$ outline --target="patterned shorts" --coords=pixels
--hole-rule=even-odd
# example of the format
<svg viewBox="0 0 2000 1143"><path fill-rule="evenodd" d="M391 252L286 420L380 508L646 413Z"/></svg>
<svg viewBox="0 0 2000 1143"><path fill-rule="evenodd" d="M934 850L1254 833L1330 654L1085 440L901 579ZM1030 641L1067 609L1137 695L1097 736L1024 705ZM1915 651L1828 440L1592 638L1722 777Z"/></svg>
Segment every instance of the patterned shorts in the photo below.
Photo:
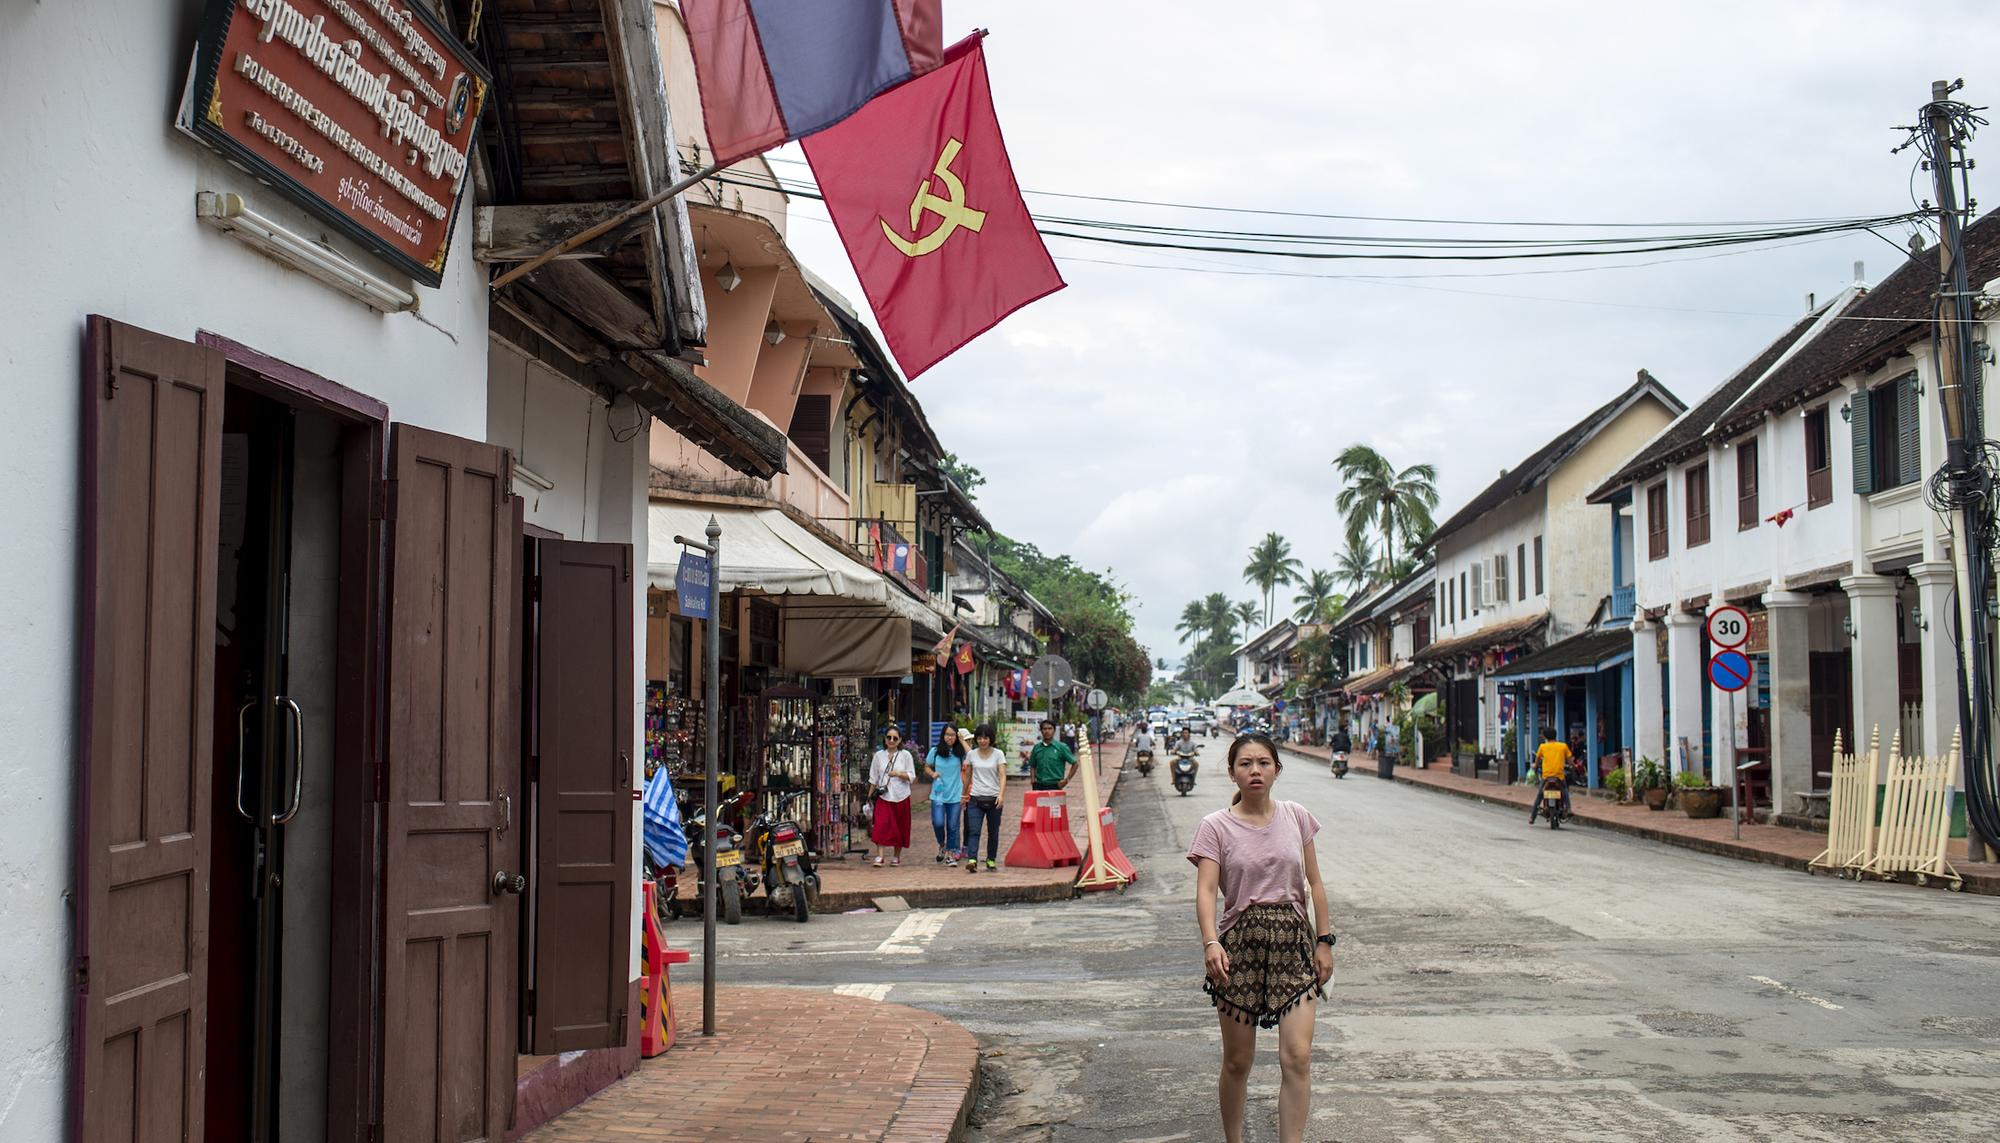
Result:
<svg viewBox="0 0 2000 1143"><path fill-rule="evenodd" d="M1290 904L1257 904L1249 906L1222 936L1222 946L1229 958L1229 984L1204 979L1203 986L1215 1007L1237 1021L1265 1028L1275 1028L1283 1015L1308 998L1325 996L1314 963L1314 939L1310 926Z"/></svg>

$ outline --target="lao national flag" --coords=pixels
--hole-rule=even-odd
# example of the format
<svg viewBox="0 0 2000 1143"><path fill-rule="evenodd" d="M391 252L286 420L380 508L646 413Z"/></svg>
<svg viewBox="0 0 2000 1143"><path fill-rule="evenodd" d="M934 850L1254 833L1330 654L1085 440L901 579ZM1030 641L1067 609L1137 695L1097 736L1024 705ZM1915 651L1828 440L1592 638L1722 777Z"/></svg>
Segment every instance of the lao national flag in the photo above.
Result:
<svg viewBox="0 0 2000 1143"><path fill-rule="evenodd" d="M937 67L943 56L941 0L681 0L695 63L704 119L715 161L724 165L831 126L850 115L876 95Z"/></svg>
<svg viewBox="0 0 2000 1143"><path fill-rule="evenodd" d="M979 33L948 50L936 70L876 97L845 121L803 142L817 182L889 347L909 378L914 378L1016 310L1065 286L1020 195L993 108Z"/></svg>

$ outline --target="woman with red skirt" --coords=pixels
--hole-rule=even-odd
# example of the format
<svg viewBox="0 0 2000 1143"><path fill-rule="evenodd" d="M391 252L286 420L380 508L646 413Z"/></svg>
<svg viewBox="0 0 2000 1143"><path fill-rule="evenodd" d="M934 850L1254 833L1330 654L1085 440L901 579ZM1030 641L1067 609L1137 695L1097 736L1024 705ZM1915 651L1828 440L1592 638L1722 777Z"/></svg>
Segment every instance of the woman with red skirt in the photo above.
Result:
<svg viewBox="0 0 2000 1143"><path fill-rule="evenodd" d="M901 852L911 842L911 806L916 764L912 753L901 748L902 738L900 731L892 725L884 734L884 749L876 751L871 762L869 782L876 792L871 837L876 849L872 864L880 868L884 863L885 853L889 855L889 864L899 866Z"/></svg>

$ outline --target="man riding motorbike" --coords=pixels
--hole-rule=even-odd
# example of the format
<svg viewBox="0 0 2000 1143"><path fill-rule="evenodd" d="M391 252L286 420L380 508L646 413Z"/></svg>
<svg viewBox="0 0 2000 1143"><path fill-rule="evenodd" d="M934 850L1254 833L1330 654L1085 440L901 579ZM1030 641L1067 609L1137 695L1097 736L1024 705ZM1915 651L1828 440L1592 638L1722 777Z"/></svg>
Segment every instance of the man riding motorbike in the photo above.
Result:
<svg viewBox="0 0 2000 1143"><path fill-rule="evenodd" d="M1146 723L1141 722L1133 739L1133 748L1139 769L1142 774L1149 773L1151 768L1155 743L1149 727Z"/></svg>
<svg viewBox="0 0 2000 1143"><path fill-rule="evenodd" d="M1178 736L1173 742L1172 749L1175 756L1195 759L1199 748L1193 740L1189 727L1182 726ZM1198 760L1194 763L1198 770Z"/></svg>
<svg viewBox="0 0 2000 1143"><path fill-rule="evenodd" d="M1332 760L1334 773L1338 776L1342 776L1348 768L1348 756L1352 750L1351 736L1344 725L1338 725L1329 739L1329 750Z"/></svg>
<svg viewBox="0 0 2000 1143"><path fill-rule="evenodd" d="M1558 739L1553 728L1545 726L1541 732L1542 741L1534 753L1539 765L1542 787L1546 788L1551 782L1557 783L1561 791L1561 805L1565 818L1572 814L1567 769L1572 756L1570 748ZM1542 799L1539 792L1531 805L1529 824L1533 825L1541 809Z"/></svg>

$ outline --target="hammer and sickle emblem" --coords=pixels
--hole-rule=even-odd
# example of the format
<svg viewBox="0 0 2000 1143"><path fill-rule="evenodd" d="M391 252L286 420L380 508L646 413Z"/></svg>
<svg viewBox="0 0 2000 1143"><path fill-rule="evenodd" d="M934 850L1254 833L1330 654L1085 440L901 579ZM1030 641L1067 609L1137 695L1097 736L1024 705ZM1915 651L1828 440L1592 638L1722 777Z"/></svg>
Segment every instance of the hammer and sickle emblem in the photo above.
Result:
<svg viewBox="0 0 2000 1143"><path fill-rule="evenodd" d="M905 239L885 219L877 218L886 239L909 258L921 257L937 250L961 227L973 232L981 231L987 213L966 206L964 186L950 168L962 148L962 141L950 137L944 147L931 173L946 190L948 197L941 198L932 193L930 178L923 179L910 206L909 219L913 239ZM920 233L919 225L925 212L939 217L938 225L928 233Z"/></svg>

